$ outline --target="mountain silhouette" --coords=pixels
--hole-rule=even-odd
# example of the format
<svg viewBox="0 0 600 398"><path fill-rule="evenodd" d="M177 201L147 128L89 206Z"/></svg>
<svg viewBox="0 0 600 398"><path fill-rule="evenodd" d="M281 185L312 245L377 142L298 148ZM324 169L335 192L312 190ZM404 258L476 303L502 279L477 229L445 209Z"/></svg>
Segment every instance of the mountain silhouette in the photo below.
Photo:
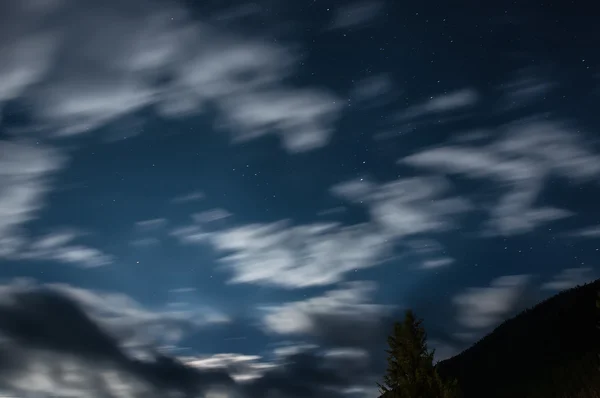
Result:
<svg viewBox="0 0 600 398"><path fill-rule="evenodd" d="M471 347L455 356L437 364L438 373L444 378L457 378L465 398L534 398L600 398L600 348L599 309L597 305L600 280L564 291L506 321Z"/></svg>

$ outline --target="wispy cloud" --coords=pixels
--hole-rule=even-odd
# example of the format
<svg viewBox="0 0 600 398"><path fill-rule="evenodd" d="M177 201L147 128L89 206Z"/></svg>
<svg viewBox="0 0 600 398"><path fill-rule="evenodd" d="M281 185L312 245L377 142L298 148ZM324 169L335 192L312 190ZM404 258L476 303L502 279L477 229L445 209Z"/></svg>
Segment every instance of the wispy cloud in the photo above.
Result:
<svg viewBox="0 0 600 398"><path fill-rule="evenodd" d="M593 269L589 267L581 267L579 268L571 268L565 269L553 277L553 279L545 283L540 287L544 290L550 290L559 291L568 289L591 282L595 279Z"/></svg>
<svg viewBox="0 0 600 398"><path fill-rule="evenodd" d="M539 77L540 73L530 68L526 68L519 71L513 80L507 82L501 85L500 89L503 95L500 106L502 111L505 111L522 107L530 104L538 100L542 99L558 86L552 81Z"/></svg>
<svg viewBox="0 0 600 398"><path fill-rule="evenodd" d="M193 202L201 200L205 198L205 194L204 193L199 191L195 191L190 193L179 196L172 199L172 203L177 204Z"/></svg>
<svg viewBox="0 0 600 398"><path fill-rule="evenodd" d="M380 13L383 7L383 3L380 1L371 0L373 1L356 1L346 5L338 7L335 11L333 19L331 23L331 29L335 29L358 28L374 20Z"/></svg>
<svg viewBox="0 0 600 398"><path fill-rule="evenodd" d="M232 216L232 214L226 210L219 208L218 208L198 213L194 213L192 216L195 222L202 223L209 223L221 220L228 218Z"/></svg>
<svg viewBox="0 0 600 398"><path fill-rule="evenodd" d="M443 232L456 226L456 217L470 209L471 205L467 200L452 195L451 184L442 177L419 177L402 179L391 182L379 184L364 178L360 178L335 185L331 190L333 194L368 208L373 222L380 226L387 235L394 238L398 238L430 232Z"/></svg>
<svg viewBox="0 0 600 398"><path fill-rule="evenodd" d="M261 308L265 313L263 324L267 331L282 335L319 335L323 330L324 322L337 324L338 330L342 330L341 323L350 328L355 327L361 328L360 324L379 323L393 308L388 306L370 303L370 297L376 287L375 283L367 282L347 282L338 289L329 291L322 296L310 298L306 300L265 307Z"/></svg>
<svg viewBox="0 0 600 398"><path fill-rule="evenodd" d="M572 237L591 238L600 238L600 226L589 226L591 227L586 227L576 231L567 234L567 235Z"/></svg>
<svg viewBox="0 0 600 398"><path fill-rule="evenodd" d="M139 221L135 223L136 228L141 231L144 232L154 231L159 229L163 227L167 224L167 220L163 218L157 218L155 219L151 219Z"/></svg>
<svg viewBox="0 0 600 398"><path fill-rule="evenodd" d="M28 239L24 231L24 224L36 218L37 212L44 206L44 196L51 187L50 178L65 165L66 160L59 152L52 148L23 141L0 141L0 256L15 254Z"/></svg>
<svg viewBox="0 0 600 398"><path fill-rule="evenodd" d="M571 211L548 206L537 206L538 197L549 176L553 175L581 183L591 181L600 174L600 156L594 152L593 147L586 146L584 137L560 123L532 119L514 123L500 128L500 138L486 145L472 146L449 145L425 150L402 159L401 162L441 172L459 174L475 179L487 179L500 184L499 187L507 192L490 209L489 232L510 235L529 232L539 225L570 216Z"/></svg>
<svg viewBox="0 0 600 398"><path fill-rule="evenodd" d="M529 279L529 275L513 275L500 277L492 281L489 287L477 288L469 288L464 292L454 297L453 301L457 308L458 316L457 321L463 326L472 329L484 329L496 325L517 308L523 290Z"/></svg>
<svg viewBox="0 0 600 398"><path fill-rule="evenodd" d="M361 106L380 106L384 105L393 99L398 95L398 89L394 87L392 79L389 74L377 74L357 81L351 91L351 99Z"/></svg>
<svg viewBox="0 0 600 398"><path fill-rule="evenodd" d="M216 250L225 254L222 258L227 270L233 273L230 283L251 283L273 285L289 288L329 285L340 281L346 273L373 266L384 257L389 248L387 240L378 230L367 224L344 226L332 223L318 223L296 226L286 221L270 224L251 224L208 234L206 242L212 245ZM189 230L192 235L199 233ZM182 239L190 239L187 235Z"/></svg>
<svg viewBox="0 0 600 398"><path fill-rule="evenodd" d="M292 86L285 82L295 62L295 56L283 45L220 31L208 21L197 21L181 6L145 0L135 0L127 6L117 1L102 4L104 12L97 12L93 2L85 5L73 0L46 2L42 6L35 0L25 0L16 5L2 4L0 24L6 27L0 40L4 60L0 72L5 78L0 86L0 102L26 98L31 103L30 114L37 131L60 136L86 133L143 109L153 109L165 117L176 117L203 112L209 103L218 111L221 124L227 127L235 141L251 139L274 133L280 136L284 147L291 152L310 150L326 144L341 106L332 93L319 89ZM142 11L138 13L129 13L129 6ZM83 66L89 62L94 64L93 70ZM6 21L21 21L17 26Z"/></svg>
<svg viewBox="0 0 600 398"><path fill-rule="evenodd" d="M209 356L185 357L180 358L187 365L194 368L208 370L212 370L216 369L225 370L236 381L241 382L245 382L263 377L266 372L271 369L281 365L281 364L264 360L260 355L248 355L229 353L221 353Z"/></svg>
<svg viewBox="0 0 600 398"><path fill-rule="evenodd" d="M411 106L400 112L397 116L398 120L405 121L426 116L451 112L461 111L476 104L479 99L478 93L474 90L469 88L459 90L450 92L436 96L432 96L426 101L420 104Z"/></svg>

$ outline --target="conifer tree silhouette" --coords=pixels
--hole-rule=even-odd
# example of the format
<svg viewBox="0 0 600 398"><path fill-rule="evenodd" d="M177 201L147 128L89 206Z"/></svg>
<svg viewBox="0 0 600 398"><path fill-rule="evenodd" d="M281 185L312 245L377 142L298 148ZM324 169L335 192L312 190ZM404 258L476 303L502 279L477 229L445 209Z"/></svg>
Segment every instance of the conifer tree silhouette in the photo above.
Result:
<svg viewBox="0 0 600 398"><path fill-rule="evenodd" d="M413 312L409 310L405 315L404 321L395 323L392 334L388 338L388 345L387 356L388 367L383 379L383 384L378 384L380 393L387 398L455 398L460 395L456 381L450 382L443 381L438 374L433 364L434 350L428 350L426 341L427 336L421 320L417 318Z"/></svg>

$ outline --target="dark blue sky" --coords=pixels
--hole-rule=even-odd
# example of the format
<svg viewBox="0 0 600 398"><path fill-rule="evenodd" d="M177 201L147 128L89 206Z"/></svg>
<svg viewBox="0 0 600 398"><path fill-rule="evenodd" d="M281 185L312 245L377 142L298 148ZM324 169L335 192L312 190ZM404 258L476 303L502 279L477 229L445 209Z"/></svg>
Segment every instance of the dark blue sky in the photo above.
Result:
<svg viewBox="0 0 600 398"><path fill-rule="evenodd" d="M429 330L430 343L441 359L460 352L516 312L556 292L596 278L600 245L598 107L600 70L597 46L600 37L590 13L574 6L514 4L473 9L434 3L307 1L217 2L130 0L25 0L0 5L0 338L0 393L29 396L170 396L179 390L191 397L374 397L382 369L385 334L406 308L414 308ZM176 366L166 358L176 357L191 367L160 371L152 367Z"/></svg>

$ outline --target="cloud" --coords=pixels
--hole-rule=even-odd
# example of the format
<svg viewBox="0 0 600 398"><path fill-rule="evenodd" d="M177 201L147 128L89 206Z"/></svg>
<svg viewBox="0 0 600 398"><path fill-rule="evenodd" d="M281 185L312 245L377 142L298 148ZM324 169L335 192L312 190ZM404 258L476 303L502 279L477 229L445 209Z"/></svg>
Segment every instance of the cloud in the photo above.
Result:
<svg viewBox="0 0 600 398"><path fill-rule="evenodd" d="M463 89L443 94L444 95L434 96L430 97L426 102L416 105L411 106L398 114L398 119L404 121L411 119L418 118L434 114L438 114L463 110L474 105L478 101L479 97L478 93L475 90L468 88Z"/></svg>
<svg viewBox="0 0 600 398"><path fill-rule="evenodd" d="M177 358L149 349L144 358L135 357L122 348L120 335L108 333L100 321L89 315L89 297L80 300L54 288L47 288L26 284L0 286L0 360L0 390L18 396L43 395L98 398L137 397L198 397L225 396L239 398L267 397L298 398L309 396L318 398L346 396L347 389L359 390L374 383L375 379L369 369L369 361L359 349L342 348L323 350L311 349L267 360L257 355L227 354L199 355ZM119 311L117 303L109 303L113 311ZM138 314L128 314L125 320Z"/></svg>
<svg viewBox="0 0 600 398"><path fill-rule="evenodd" d="M451 185L447 180L441 177L417 177L403 179L381 184L376 183L364 178L357 179L338 184L332 187L331 192L335 195L368 208L372 221L381 227L386 235L394 239L431 232L442 232L456 227L455 217L469 210L471 206L467 200L447 195L451 190Z"/></svg>
<svg viewBox="0 0 600 398"><path fill-rule="evenodd" d="M229 283L249 283L276 286L287 288L300 288L312 286L324 286L341 281L345 273L374 266L384 258L389 248L387 240L378 230L367 224L344 226L334 223L317 223L302 225L293 225L288 220L269 224L250 224L211 232L207 232L196 226L185 227L175 230L172 234L182 242L207 244L223 255L221 259L226 270L234 274Z"/></svg>
<svg viewBox="0 0 600 398"><path fill-rule="evenodd" d="M45 291L60 295L78 304L94 321L99 323L103 328L119 339L122 344L130 348L140 348L149 344L168 343L176 342L187 332L213 324L228 323L228 317L210 308L199 308L175 311L167 309L150 311L127 295L120 293L97 291L80 288L65 284L50 284L40 285L30 280L17 280L11 284L1 286L0 295L7 297L12 297L23 294L35 294L40 291Z"/></svg>
<svg viewBox="0 0 600 398"><path fill-rule="evenodd" d="M349 4L335 8L334 15L331 25L331 29L340 29L357 28L370 22L378 16L383 7L383 3L379 1L356 1Z"/></svg>
<svg viewBox="0 0 600 398"><path fill-rule="evenodd" d="M363 179L351 180L332 187L332 193L351 202L367 206L371 216L371 222L353 225L319 222L295 226L288 220L267 224L250 224L211 231L197 225L181 227L171 231L171 235L184 244L208 244L221 254L224 268L233 274L230 283L248 283L293 288L329 285L343 280L344 275L357 270L373 267L390 258L395 246L402 238L428 233L443 232L455 227L454 218L470 208L470 204L461 198L448 196L450 184L442 178L428 177L404 179L380 185ZM451 260L445 256L425 259L424 267L447 265Z"/></svg>
<svg viewBox="0 0 600 398"><path fill-rule="evenodd" d="M36 129L48 135L61 136L87 133L144 109L151 109L168 118L206 112L208 108L217 110L222 125L230 129L235 141L241 141L275 133L281 137L284 147L292 152L309 150L325 145L333 129L333 124L341 107L333 94L319 89L294 87L284 83L296 59L284 45L220 31L209 23L196 20L181 6L148 0L136 0L126 6L115 0L109 2L64 0L41 3L35 0L25 0L16 4L3 4L0 8L0 25L5 26L0 44L4 57L0 73L6 77L0 87L0 102L24 100L30 102L29 116ZM130 7L143 11L130 14ZM21 21L15 25L6 21Z"/></svg>
<svg viewBox="0 0 600 398"><path fill-rule="evenodd" d="M176 197L172 199L172 203L177 204L187 203L201 200L205 198L205 193L198 191L197 191L187 194Z"/></svg>
<svg viewBox="0 0 600 398"><path fill-rule="evenodd" d="M144 232L153 231L161 228L166 225L167 221L166 219L162 218L155 218L157 219L152 219L140 221L136 222L135 225L137 229Z"/></svg>
<svg viewBox="0 0 600 398"><path fill-rule="evenodd" d="M76 265L85 268L92 268L110 264L114 261L114 257L95 248L72 242L84 234L72 230L64 229L57 229L57 230L38 237L32 238L21 246L20 250L6 256L10 260L39 260L54 261L62 263Z"/></svg>
<svg viewBox="0 0 600 398"><path fill-rule="evenodd" d="M551 81L545 80L539 77L539 72L530 68L526 68L519 71L514 79L501 85L500 89L503 94L502 103L503 111L514 109L528 105L545 96L558 86Z"/></svg>
<svg viewBox="0 0 600 398"><path fill-rule="evenodd" d="M574 237L589 238L599 238L600 236L600 226L590 226L568 234L568 236Z"/></svg>
<svg viewBox="0 0 600 398"><path fill-rule="evenodd" d="M347 210L345 207L341 206L336 206L338 207L329 208L318 212L317 215L320 216L327 216L339 214L343 213Z"/></svg>
<svg viewBox="0 0 600 398"><path fill-rule="evenodd" d="M506 192L490 208L489 233L507 235L521 234L531 231L537 226L570 216L570 211L549 206L536 206L540 193L549 177L553 175L579 183L590 182L600 174L600 157L592 148L586 145L585 138L562 123L529 119L507 125L499 129L499 138L485 145L473 146L449 145L425 150L406 157L401 162L417 167L448 173L463 175L470 178L489 180L496 183L498 188Z"/></svg>
<svg viewBox="0 0 600 398"><path fill-rule="evenodd" d="M459 324L470 329L481 329L488 328L497 324L508 316L517 306L524 288L529 279L528 275L502 276L492 281L489 287L479 288L469 288L464 292L454 297L453 302L457 308Z"/></svg>
<svg viewBox="0 0 600 398"><path fill-rule="evenodd" d="M221 220L228 218L233 215L226 210L217 208L206 211L198 213L194 213L192 216L195 222L202 223L209 223Z"/></svg>
<svg viewBox="0 0 600 398"><path fill-rule="evenodd" d="M66 159L55 149L25 141L12 141L0 140L0 257L16 253L27 239L23 232L24 224L35 219L38 211L44 206L44 196L50 188L51 178L57 172L64 167Z"/></svg>
<svg viewBox="0 0 600 398"><path fill-rule="evenodd" d="M36 219L38 213L44 206L44 198L51 188L53 178L66 164L66 158L57 150L51 147L23 140L9 141L0 139L0 258L15 260L26 260L41 259L92 267L108 264L112 261L112 257L97 249L73 242L80 234L72 230L58 230L39 236L30 236L26 230L27 223Z"/></svg>
<svg viewBox="0 0 600 398"><path fill-rule="evenodd" d="M351 347L359 346L369 341L373 342L378 335L385 329L384 325L394 308L390 306L370 303L371 297L376 287L375 283L360 281L362 282L346 282L339 288L327 292L323 295L300 301L262 307L264 314L262 323L266 331L277 335L288 336L311 336L321 342L336 346Z"/></svg>
<svg viewBox="0 0 600 398"><path fill-rule="evenodd" d="M387 74L377 74L379 75L370 76L360 80L355 84L351 92L352 98L361 104L383 104L391 99L390 93L394 87L391 77Z"/></svg>
<svg viewBox="0 0 600 398"><path fill-rule="evenodd" d="M261 356L257 355L248 355L229 353L221 353L208 356L191 357L181 358L184 363L191 367L201 369L215 369L224 370L236 381L241 382L245 382L263 377L268 370L280 365L279 363L263 361Z"/></svg>
<svg viewBox="0 0 600 398"><path fill-rule="evenodd" d="M558 291L565 290L591 282L595 279L593 269L589 267L582 267L578 268L571 268L565 269L555 276L552 280L545 283L541 286L541 289Z"/></svg>
<svg viewBox="0 0 600 398"><path fill-rule="evenodd" d="M62 290L54 288L46 289L28 284L0 286L0 334L5 338L0 345L0 389L7 390L19 395L47 394L59 396L118 397L125 396L140 397L189 396L197 396L216 386L233 386L233 382L225 372L202 371L184 366L179 361L153 351L149 360L142 360L131 357L121 347L119 340L97 325L73 299ZM84 297L83 309L90 306L90 297ZM106 311L119 312L119 307L107 306Z"/></svg>

